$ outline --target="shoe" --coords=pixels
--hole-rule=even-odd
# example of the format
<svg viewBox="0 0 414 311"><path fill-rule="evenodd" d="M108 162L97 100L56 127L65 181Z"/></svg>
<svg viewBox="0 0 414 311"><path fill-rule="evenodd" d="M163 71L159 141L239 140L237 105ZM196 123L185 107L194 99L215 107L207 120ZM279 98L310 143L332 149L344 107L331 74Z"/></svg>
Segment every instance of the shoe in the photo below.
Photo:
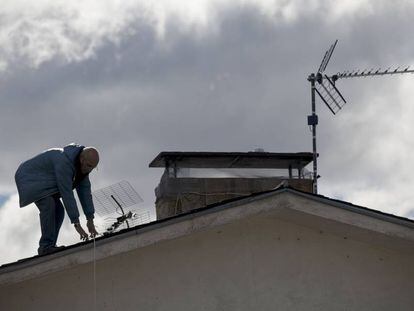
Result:
<svg viewBox="0 0 414 311"><path fill-rule="evenodd" d="M38 250L38 254L41 255L45 255L57 252L64 249L66 247L64 246L53 246L46 248L47 249Z"/></svg>

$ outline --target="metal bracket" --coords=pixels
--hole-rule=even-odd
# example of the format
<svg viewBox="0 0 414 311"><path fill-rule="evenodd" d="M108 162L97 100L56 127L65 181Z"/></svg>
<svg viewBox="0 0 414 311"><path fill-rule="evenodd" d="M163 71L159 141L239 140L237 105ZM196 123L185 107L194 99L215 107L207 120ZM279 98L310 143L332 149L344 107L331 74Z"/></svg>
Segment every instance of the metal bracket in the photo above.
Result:
<svg viewBox="0 0 414 311"><path fill-rule="evenodd" d="M316 115L310 115L306 118L308 118L308 125L312 126L313 125L317 125L318 123L318 116Z"/></svg>

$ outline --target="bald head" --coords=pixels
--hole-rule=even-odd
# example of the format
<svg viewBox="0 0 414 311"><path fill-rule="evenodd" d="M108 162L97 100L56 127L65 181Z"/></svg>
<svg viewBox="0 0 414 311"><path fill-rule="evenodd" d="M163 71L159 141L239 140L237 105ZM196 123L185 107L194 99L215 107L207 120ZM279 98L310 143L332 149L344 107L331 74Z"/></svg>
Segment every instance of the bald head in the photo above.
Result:
<svg viewBox="0 0 414 311"><path fill-rule="evenodd" d="M85 147L82 151L80 155L80 159L81 169L82 174L88 174L98 165L99 161L99 154L96 148L92 147Z"/></svg>

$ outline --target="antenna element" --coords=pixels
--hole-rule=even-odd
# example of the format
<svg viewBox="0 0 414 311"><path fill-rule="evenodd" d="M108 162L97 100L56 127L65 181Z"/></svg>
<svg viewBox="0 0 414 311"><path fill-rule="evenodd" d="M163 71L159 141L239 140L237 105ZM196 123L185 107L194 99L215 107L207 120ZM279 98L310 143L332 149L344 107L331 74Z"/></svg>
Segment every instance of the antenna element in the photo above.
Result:
<svg viewBox="0 0 414 311"><path fill-rule="evenodd" d="M100 216L108 216L113 215L113 217L107 217L107 219L112 219L111 224L106 230L105 235L113 232L124 225L128 228L132 225L137 225L145 222L149 222L150 218L148 211L140 214L135 213L125 210L143 201L139 195L127 181L122 181L118 183L93 192L92 195L97 214Z"/></svg>

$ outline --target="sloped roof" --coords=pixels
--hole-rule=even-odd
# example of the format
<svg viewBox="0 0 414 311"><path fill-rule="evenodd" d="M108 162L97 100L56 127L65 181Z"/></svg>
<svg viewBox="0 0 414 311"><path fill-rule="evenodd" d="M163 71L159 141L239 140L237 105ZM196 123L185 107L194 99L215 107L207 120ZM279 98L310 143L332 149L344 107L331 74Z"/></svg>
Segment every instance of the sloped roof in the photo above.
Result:
<svg viewBox="0 0 414 311"><path fill-rule="evenodd" d="M97 247L101 246L107 243L120 243L125 239L143 234L150 234L151 232L182 224L189 220L193 220L197 218L206 217L211 214L242 207L260 200L277 196L286 193L308 200L328 205L363 216L367 216L374 219L409 229L414 239L414 220L390 214L360 206L347 202L322 196L300 191L287 186L283 186L272 190L253 194L246 196L230 199L201 208L192 210L188 212L123 230L112 234L96 238L95 242L92 240L87 241L68 246L57 252L52 254L41 256L34 256L0 266L0 284L12 280L28 278L30 274L29 272L21 273L20 277L14 278L10 274L23 269L27 270L38 265L44 264L53 260L60 260L61 263L55 265L55 269L65 268L69 265L79 264L90 262L91 259L89 255L82 256L76 260L70 259L66 260L62 259L67 255L72 255L78 253L84 253L88 250L93 249L95 243ZM180 234L176 229L172 235L159 234L144 242L139 246L144 246L155 243L162 240L175 238L183 234L190 234L202 228L192 224L191 227L184 228ZM105 256L111 256L127 250L120 247L113 251L105 252ZM375 231L378 226L373 226L370 230ZM213 224L223 224L222 221L217 221ZM225 217L227 222L231 220L229 217ZM211 223L200 225L205 226L211 225ZM251 208L245 210L250 213ZM379 230L378 233L384 233Z"/></svg>

